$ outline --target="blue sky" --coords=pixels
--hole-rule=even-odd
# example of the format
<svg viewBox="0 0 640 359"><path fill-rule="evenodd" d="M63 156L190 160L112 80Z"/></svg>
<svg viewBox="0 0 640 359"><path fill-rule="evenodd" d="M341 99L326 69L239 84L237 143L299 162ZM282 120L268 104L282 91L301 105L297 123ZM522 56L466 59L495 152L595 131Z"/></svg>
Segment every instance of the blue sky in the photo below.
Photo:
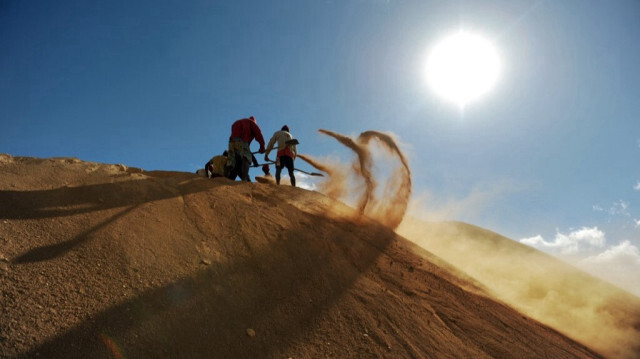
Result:
<svg viewBox="0 0 640 359"><path fill-rule="evenodd" d="M640 268L640 168L640 3L636 1L460 1L394 0L298 1L289 0L177 1L18 1L0 0L0 152L33 157L71 156L90 161L124 164L147 169L194 171L213 155L224 150L233 120L254 114L267 139L286 122L300 142L299 151L316 157L336 156L350 162L351 156L332 139L315 132L320 128L356 136L367 129L396 133L410 159L416 197L425 212L476 224L566 258L595 273L618 258L628 264L620 275L632 281L628 268ZM427 52L438 40L462 28L492 40L503 62L501 78L489 94L462 109L431 94L423 76Z"/></svg>

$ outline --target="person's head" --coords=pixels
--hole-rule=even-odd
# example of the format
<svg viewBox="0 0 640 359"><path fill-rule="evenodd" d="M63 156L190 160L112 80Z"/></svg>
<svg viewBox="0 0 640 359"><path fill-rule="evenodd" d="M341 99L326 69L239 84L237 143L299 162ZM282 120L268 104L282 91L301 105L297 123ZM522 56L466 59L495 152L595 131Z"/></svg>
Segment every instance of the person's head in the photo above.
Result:
<svg viewBox="0 0 640 359"><path fill-rule="evenodd" d="M286 125L285 125L280 129L283 131L289 132L290 131L288 126Z"/></svg>
<svg viewBox="0 0 640 359"><path fill-rule="evenodd" d="M249 119L254 122L256 122L255 117L254 116L250 116Z"/></svg>
<svg viewBox="0 0 640 359"><path fill-rule="evenodd" d="M226 157L228 156L228 152L229 151L225 150L222 155Z"/></svg>

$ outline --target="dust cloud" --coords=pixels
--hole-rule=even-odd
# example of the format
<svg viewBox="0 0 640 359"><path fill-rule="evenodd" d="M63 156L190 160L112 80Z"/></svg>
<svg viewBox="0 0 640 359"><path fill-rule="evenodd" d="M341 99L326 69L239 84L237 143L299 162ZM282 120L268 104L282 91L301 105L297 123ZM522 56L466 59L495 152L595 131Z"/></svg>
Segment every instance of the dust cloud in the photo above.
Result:
<svg viewBox="0 0 640 359"><path fill-rule="evenodd" d="M319 170L326 173L328 179L319 184L319 190L330 197L338 199L344 197L346 193L347 184L347 170L343 168L344 166L334 161L328 164L327 160L323 163L310 156L302 154L298 154L297 157L303 160Z"/></svg>
<svg viewBox="0 0 640 359"><path fill-rule="evenodd" d="M489 293L525 314L585 344L611 358L638 358L640 354L640 299L612 285L589 275L564 262L537 250L487 230L460 222L426 222L408 216L397 229L399 234L413 241L482 283Z"/></svg>
<svg viewBox="0 0 640 359"><path fill-rule="evenodd" d="M360 175L365 180L365 191L358 202L357 209L364 214L368 203L374 200L374 191L377 184L371 172L371 154L367 147L357 143L351 138L331 131L320 129L319 132L325 134L334 138L344 145L352 150L357 154L359 162L359 166L355 166L353 167L356 173Z"/></svg>
<svg viewBox="0 0 640 359"><path fill-rule="evenodd" d="M375 131L364 131L355 139L329 130L319 130L353 151L358 156L351 167L331 161L322 161L306 156L299 156L314 167L329 174L320 187L321 191L339 201L357 192L356 202L359 213L376 219L476 280L484 287L489 296L497 298L523 313L612 358L640 358L640 299L624 291L537 250L487 230L460 222L425 222L406 215L412 192L411 172L406 158L391 135ZM389 175L386 181L381 180L381 171L373 170L381 155L389 158L394 168L388 168ZM462 207L474 207L495 192L480 193ZM349 176L354 176L365 184L362 193L358 192L358 183L349 180ZM379 183L385 184L381 191L376 191Z"/></svg>
<svg viewBox="0 0 640 359"><path fill-rule="evenodd" d="M364 181L364 190L357 200L356 208L360 213L376 219L391 228L396 228L401 222L406 212L411 194L411 172L406 157L398 146L396 141L392 135L376 131L365 131L356 139L328 130L320 129L319 132L333 138L351 150L357 155L357 159L351 168L356 176ZM299 157L317 169L328 173L328 179L321 185L321 190L326 194L338 200L343 200L345 196L356 190L352 182L348 181L349 173L345 173L345 168L335 164L321 162L308 156L299 155ZM381 194L377 195L377 190L379 179L372 173L373 162L372 139L381 144L385 155L398 159L401 164L400 168L392 168Z"/></svg>
<svg viewBox="0 0 640 359"><path fill-rule="evenodd" d="M368 145L371 139L378 139L391 153L396 155L400 160L402 167L398 173L394 173L387 182L384 190L382 199L376 203L379 207L374 212L379 214L384 218L388 218L393 223L398 223L392 227L396 228L402 221L406 212L411 195L412 182L411 177L411 172L406 158L391 135L375 131L365 131L359 137L359 141Z"/></svg>

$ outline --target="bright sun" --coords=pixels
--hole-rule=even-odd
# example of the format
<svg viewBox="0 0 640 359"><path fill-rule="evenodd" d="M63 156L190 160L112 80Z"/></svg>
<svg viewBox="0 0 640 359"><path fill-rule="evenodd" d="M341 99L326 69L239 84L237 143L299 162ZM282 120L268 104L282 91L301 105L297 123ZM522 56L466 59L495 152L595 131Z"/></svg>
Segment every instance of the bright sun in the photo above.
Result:
<svg viewBox="0 0 640 359"><path fill-rule="evenodd" d="M430 53L427 60L427 80L431 88L442 97L463 106L477 99L487 92L492 89L500 73L500 60L496 50L490 42L477 35L462 31L444 39L435 46Z"/></svg>

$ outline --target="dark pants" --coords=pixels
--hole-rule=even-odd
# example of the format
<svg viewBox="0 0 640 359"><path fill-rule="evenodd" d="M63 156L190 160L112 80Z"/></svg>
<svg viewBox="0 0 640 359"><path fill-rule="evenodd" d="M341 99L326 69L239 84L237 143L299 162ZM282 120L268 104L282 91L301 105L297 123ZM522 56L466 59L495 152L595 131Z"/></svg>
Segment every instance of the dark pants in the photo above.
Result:
<svg viewBox="0 0 640 359"><path fill-rule="evenodd" d="M288 156L279 156L280 166L276 166L276 182L279 186L280 182L280 178L281 172L284 167L286 167L288 171L291 183L291 186L295 187L294 164L293 158L292 158Z"/></svg>
<svg viewBox="0 0 640 359"><path fill-rule="evenodd" d="M251 181L249 175L249 171L251 162L242 156L236 153L235 158L235 166L230 168L230 167L225 168L225 171L229 171L227 172L226 177L234 181L238 176L243 181Z"/></svg>
<svg viewBox="0 0 640 359"><path fill-rule="evenodd" d="M250 181L249 170L252 158L255 162L255 158L250 151L249 144L245 142L240 138L230 138L229 143L228 156L233 156L226 163L232 165L225 168L225 176L233 180L239 176L242 181Z"/></svg>

